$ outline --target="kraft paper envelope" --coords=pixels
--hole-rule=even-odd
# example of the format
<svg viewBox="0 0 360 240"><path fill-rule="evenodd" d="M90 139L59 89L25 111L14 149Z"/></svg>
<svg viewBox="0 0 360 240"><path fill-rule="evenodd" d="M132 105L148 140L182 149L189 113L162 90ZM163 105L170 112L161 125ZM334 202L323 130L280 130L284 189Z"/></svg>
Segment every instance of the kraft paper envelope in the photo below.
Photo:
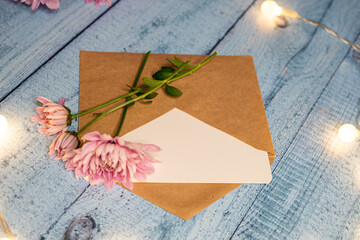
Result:
<svg viewBox="0 0 360 240"><path fill-rule="evenodd" d="M268 125L254 66L251 56L216 56L215 58L191 75L176 81L172 85L182 90L184 94L178 98L169 97L162 90L158 91L159 95L155 98L152 104L137 103L129 109L123 129L121 133L131 139L137 130L172 114L179 113L181 117L189 116L185 119L193 119L235 138L254 148L268 153L269 164L272 163L275 155ZM79 110L84 110L124 94L129 90L124 84L132 85L145 54L131 53L109 53L80 51L80 77ZM132 192L170 212L186 220L195 215L214 202L242 184L230 179L225 180L226 182L207 183L194 179L192 183L174 183L175 178L165 183L157 182L135 183ZM88 128L86 132L95 131L115 135L121 115L121 110L109 115ZM149 77L164 65L172 66L165 58L173 58L175 54L151 54L142 75ZM175 55L181 59L196 64L208 57L203 55ZM79 118L79 129L94 117L90 114ZM155 166L155 171L162 164L158 162ZM100 110L104 111L116 105L116 104ZM222 167L220 158L218 168ZM181 145L177 151L181 154Z"/></svg>

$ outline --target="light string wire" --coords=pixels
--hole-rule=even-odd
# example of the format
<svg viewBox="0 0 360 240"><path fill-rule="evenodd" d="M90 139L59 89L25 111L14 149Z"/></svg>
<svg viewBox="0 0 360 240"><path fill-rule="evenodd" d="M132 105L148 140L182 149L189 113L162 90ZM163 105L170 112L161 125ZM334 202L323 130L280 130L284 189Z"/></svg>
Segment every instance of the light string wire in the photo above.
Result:
<svg viewBox="0 0 360 240"><path fill-rule="evenodd" d="M13 234L12 233L10 228L6 221L2 216L0 213L0 224L1 228L7 236L8 237L12 239L15 239Z"/></svg>
<svg viewBox="0 0 360 240"><path fill-rule="evenodd" d="M337 33L336 32L325 25L315 21L311 20L308 19L301 16L298 16L299 19L312 25L317 26L323 29L327 32L331 34L336 37L343 42L350 45L353 48L358 51L360 51L360 45L357 44L349 40L344 38Z"/></svg>
<svg viewBox="0 0 360 240"><path fill-rule="evenodd" d="M341 36L336 32L330 28L323 24L316 21L305 18L301 16L296 12L291 10L286 10L288 9L284 10L283 11L283 15L288 17L295 18L299 19L314 26L319 27L323 29L327 32L334 36L343 42L349 45L354 49L358 51L360 51L360 45L356 44L356 43L344 38L344 37Z"/></svg>

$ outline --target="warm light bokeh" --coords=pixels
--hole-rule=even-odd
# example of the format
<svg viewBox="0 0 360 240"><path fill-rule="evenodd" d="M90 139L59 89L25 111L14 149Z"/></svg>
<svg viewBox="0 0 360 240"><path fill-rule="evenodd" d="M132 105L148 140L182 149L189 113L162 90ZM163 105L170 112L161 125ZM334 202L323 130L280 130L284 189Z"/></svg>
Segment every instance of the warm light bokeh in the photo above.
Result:
<svg viewBox="0 0 360 240"><path fill-rule="evenodd" d="M341 126L338 131L338 135L341 141L347 143L353 142L359 135L359 131L356 127L351 124L345 124Z"/></svg>
<svg viewBox="0 0 360 240"><path fill-rule="evenodd" d="M263 2L260 8L261 12L266 16L272 18L276 16L280 16L282 13L282 9L275 1L269 0L267 0Z"/></svg>

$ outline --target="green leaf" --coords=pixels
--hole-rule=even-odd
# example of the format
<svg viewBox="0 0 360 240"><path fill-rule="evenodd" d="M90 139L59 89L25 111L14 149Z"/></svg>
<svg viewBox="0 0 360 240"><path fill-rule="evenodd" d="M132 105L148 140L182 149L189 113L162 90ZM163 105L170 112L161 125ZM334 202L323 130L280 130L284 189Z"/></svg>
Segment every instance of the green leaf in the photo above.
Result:
<svg viewBox="0 0 360 240"><path fill-rule="evenodd" d="M145 77L144 76L143 81L147 86L152 87L158 86L160 83L160 82L151 78Z"/></svg>
<svg viewBox="0 0 360 240"><path fill-rule="evenodd" d="M165 87L167 94L169 94L171 96L175 97L179 97L183 94L182 91L181 91L178 89L172 86L170 86L166 84L166 89Z"/></svg>
<svg viewBox="0 0 360 240"><path fill-rule="evenodd" d="M141 102L145 104L151 104L153 102L151 101L145 101L142 99L141 98Z"/></svg>
<svg viewBox="0 0 360 240"><path fill-rule="evenodd" d="M180 67L185 63L186 62L184 62L178 58L176 57L173 58L175 59L171 59L167 58L168 61L174 65L179 68ZM183 68L185 69L190 68L195 66L196 65L185 64L187 65Z"/></svg>
<svg viewBox="0 0 360 240"><path fill-rule="evenodd" d="M173 72L176 70L170 67L162 67L162 69L161 70L170 72L174 73Z"/></svg>
<svg viewBox="0 0 360 240"><path fill-rule="evenodd" d="M163 67L162 69L156 72L153 76L154 79L157 80L164 80L171 76L175 70L173 68L167 67Z"/></svg>
<svg viewBox="0 0 360 240"><path fill-rule="evenodd" d="M137 90L137 89L127 84L125 85L130 88L130 89L134 91Z"/></svg>
<svg viewBox="0 0 360 240"><path fill-rule="evenodd" d="M153 99L159 94L155 92L153 92L151 93L144 98L145 99Z"/></svg>
<svg viewBox="0 0 360 240"><path fill-rule="evenodd" d="M155 98L158 94L159 93L153 92L151 93L145 97L143 98L146 99L151 99ZM140 96L144 94L146 92L140 92L135 94L138 96Z"/></svg>

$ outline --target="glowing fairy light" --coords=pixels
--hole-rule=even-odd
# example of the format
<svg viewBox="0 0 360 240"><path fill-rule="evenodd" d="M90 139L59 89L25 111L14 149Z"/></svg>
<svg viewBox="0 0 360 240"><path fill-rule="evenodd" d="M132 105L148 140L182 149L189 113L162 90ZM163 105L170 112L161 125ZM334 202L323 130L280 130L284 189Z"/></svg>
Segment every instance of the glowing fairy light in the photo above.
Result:
<svg viewBox="0 0 360 240"><path fill-rule="evenodd" d="M274 1L270 0L265 0L261 5L260 9L262 13L263 14L268 17L272 18L276 16L280 16L282 13L283 9Z"/></svg>
<svg viewBox="0 0 360 240"><path fill-rule="evenodd" d="M315 26L323 29L327 32L341 40L343 42L350 45L353 48L358 51L360 51L360 45L357 44L349 40L344 38L337 33L336 32L325 25L315 21L305 18L301 16L296 12L288 9L284 9L278 5L275 1L271 0L266 0L261 4L260 9L261 13L266 16L270 19L277 25L281 27L284 27L282 26L277 24L279 21L278 17L286 18L286 17L298 19Z"/></svg>
<svg viewBox="0 0 360 240"><path fill-rule="evenodd" d="M338 136L342 142L349 143L354 141L359 135L359 131L354 125L350 124L345 124L341 126L338 131Z"/></svg>

